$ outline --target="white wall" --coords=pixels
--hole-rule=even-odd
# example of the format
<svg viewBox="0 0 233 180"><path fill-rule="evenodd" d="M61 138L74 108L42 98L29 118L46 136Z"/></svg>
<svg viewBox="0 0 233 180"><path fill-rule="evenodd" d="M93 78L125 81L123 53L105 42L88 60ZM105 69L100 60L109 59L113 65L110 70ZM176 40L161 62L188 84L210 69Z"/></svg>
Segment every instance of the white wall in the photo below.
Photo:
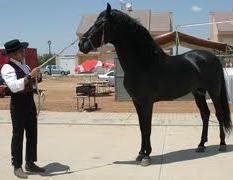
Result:
<svg viewBox="0 0 233 180"><path fill-rule="evenodd" d="M76 66L75 60L75 56L70 56L71 55L67 56L60 56L56 58L56 64L61 66L63 68L70 70L70 74L74 74L75 64Z"/></svg>
<svg viewBox="0 0 233 180"><path fill-rule="evenodd" d="M227 88L229 102L233 103L233 68L224 68L224 72L226 84L226 90Z"/></svg>

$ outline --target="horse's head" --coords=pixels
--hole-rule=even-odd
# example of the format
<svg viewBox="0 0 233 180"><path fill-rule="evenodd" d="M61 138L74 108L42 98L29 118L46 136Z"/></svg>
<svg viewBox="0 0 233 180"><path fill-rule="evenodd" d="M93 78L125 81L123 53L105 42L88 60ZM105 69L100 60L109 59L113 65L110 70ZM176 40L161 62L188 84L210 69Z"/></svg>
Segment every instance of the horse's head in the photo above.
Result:
<svg viewBox="0 0 233 180"><path fill-rule="evenodd" d="M89 30L83 35L79 42L79 48L81 52L86 53L90 52L90 51L99 47L109 42L109 36L110 26L111 10L112 12L110 4L107 4L107 9L100 13L100 14L95 22L93 26L91 26Z"/></svg>

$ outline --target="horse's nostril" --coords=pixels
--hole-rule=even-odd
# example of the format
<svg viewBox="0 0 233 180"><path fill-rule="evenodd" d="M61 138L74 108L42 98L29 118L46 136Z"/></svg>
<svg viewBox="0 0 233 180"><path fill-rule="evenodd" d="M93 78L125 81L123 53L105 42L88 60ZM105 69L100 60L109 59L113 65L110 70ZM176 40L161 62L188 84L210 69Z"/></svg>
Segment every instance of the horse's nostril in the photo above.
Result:
<svg viewBox="0 0 233 180"><path fill-rule="evenodd" d="M79 47L81 47L81 40L78 44Z"/></svg>

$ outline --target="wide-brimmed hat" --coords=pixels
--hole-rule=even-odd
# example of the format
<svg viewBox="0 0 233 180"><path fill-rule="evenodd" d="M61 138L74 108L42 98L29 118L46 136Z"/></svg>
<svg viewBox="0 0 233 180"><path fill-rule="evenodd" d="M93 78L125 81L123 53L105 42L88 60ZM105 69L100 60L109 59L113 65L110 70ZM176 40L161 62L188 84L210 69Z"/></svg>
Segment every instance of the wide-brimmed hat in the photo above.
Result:
<svg viewBox="0 0 233 180"><path fill-rule="evenodd" d="M4 45L5 49L3 50L2 54L5 55L15 52L21 49L26 49L28 47L29 43L27 42L21 42L17 39L13 39L15 40L11 40L5 43Z"/></svg>

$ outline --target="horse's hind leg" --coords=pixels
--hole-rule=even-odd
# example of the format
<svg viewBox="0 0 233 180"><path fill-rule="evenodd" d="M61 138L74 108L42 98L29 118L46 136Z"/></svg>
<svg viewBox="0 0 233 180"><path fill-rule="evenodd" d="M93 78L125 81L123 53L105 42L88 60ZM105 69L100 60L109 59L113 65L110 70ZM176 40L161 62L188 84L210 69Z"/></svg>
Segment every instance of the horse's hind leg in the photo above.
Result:
<svg viewBox="0 0 233 180"><path fill-rule="evenodd" d="M196 148L196 152L204 152L205 150L205 144L208 140L208 130L209 120L210 112L208 106L206 102L205 95L206 91L204 90L200 90L197 92L193 93L195 100L196 103L199 109L201 116L203 124L201 139L201 140L199 144L197 150Z"/></svg>
<svg viewBox="0 0 233 180"><path fill-rule="evenodd" d="M217 118L219 122L220 136L220 144L219 151L226 151L226 148L225 135L223 123L224 117L224 111L223 107L221 103L221 99L220 96L217 96L210 92L209 93L210 95L214 105L216 113L215 113Z"/></svg>

